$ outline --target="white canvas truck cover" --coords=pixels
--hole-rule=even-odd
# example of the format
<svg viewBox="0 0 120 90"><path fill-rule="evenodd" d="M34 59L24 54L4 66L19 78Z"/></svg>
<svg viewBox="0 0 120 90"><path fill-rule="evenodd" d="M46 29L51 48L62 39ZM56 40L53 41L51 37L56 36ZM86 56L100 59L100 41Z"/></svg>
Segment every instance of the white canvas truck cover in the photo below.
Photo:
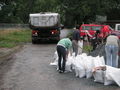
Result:
<svg viewBox="0 0 120 90"><path fill-rule="evenodd" d="M59 24L59 18L60 18L58 13L37 13L33 14L30 14L30 24L37 27L51 27L55 26Z"/></svg>

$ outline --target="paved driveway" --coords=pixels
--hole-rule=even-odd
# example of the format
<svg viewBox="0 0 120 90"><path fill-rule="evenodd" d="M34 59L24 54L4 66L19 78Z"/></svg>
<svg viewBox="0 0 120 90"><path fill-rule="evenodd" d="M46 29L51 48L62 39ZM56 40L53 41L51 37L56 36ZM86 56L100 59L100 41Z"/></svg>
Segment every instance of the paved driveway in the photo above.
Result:
<svg viewBox="0 0 120 90"><path fill-rule="evenodd" d="M94 82L93 79L89 79L83 78L82 79L75 77L75 76L74 72L70 73L60 74L57 72L55 67L48 65L53 61L53 57L55 50L56 44L42 44L34 45L30 43L28 44L26 44L21 51L15 54L14 57L7 62L2 63L0 66L0 90L120 90L120 88L119 87L114 85L110 86L104 86L103 84L97 83Z"/></svg>

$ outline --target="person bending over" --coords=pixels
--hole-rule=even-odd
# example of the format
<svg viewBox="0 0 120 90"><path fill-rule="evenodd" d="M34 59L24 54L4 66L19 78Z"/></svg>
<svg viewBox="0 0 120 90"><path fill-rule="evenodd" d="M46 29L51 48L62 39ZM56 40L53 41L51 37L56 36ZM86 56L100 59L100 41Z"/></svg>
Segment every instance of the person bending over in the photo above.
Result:
<svg viewBox="0 0 120 90"><path fill-rule="evenodd" d="M66 60L68 56L69 51L70 53L70 48L72 47L72 43L70 39L68 38L64 38L60 40L57 44L57 48L55 49L57 49L58 57L58 67L59 71L58 69L59 73L64 73L65 72ZM62 59L63 59L63 60L62 61ZM61 66L61 64L62 64L62 65Z"/></svg>

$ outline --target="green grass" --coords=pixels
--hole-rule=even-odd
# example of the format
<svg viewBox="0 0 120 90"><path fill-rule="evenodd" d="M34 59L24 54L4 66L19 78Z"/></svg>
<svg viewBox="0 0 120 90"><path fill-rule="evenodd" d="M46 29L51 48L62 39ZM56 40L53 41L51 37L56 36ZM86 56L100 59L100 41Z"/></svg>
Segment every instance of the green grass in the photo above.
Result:
<svg viewBox="0 0 120 90"><path fill-rule="evenodd" d="M88 53L92 50L92 46L90 45L86 45L83 47L83 51L87 53Z"/></svg>
<svg viewBox="0 0 120 90"><path fill-rule="evenodd" d="M11 48L16 46L22 43L32 42L31 41L31 30L1 30L0 33L0 47Z"/></svg>

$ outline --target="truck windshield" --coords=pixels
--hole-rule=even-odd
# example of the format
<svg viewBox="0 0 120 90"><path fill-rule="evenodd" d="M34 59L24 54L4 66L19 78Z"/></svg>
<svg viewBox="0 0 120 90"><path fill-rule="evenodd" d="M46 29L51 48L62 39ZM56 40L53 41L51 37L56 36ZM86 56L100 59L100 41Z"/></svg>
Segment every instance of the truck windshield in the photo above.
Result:
<svg viewBox="0 0 120 90"><path fill-rule="evenodd" d="M90 30L91 28L91 26L82 26L82 30Z"/></svg>
<svg viewBox="0 0 120 90"><path fill-rule="evenodd" d="M92 30L93 30L97 31L95 30L101 30L102 26L92 26Z"/></svg>

